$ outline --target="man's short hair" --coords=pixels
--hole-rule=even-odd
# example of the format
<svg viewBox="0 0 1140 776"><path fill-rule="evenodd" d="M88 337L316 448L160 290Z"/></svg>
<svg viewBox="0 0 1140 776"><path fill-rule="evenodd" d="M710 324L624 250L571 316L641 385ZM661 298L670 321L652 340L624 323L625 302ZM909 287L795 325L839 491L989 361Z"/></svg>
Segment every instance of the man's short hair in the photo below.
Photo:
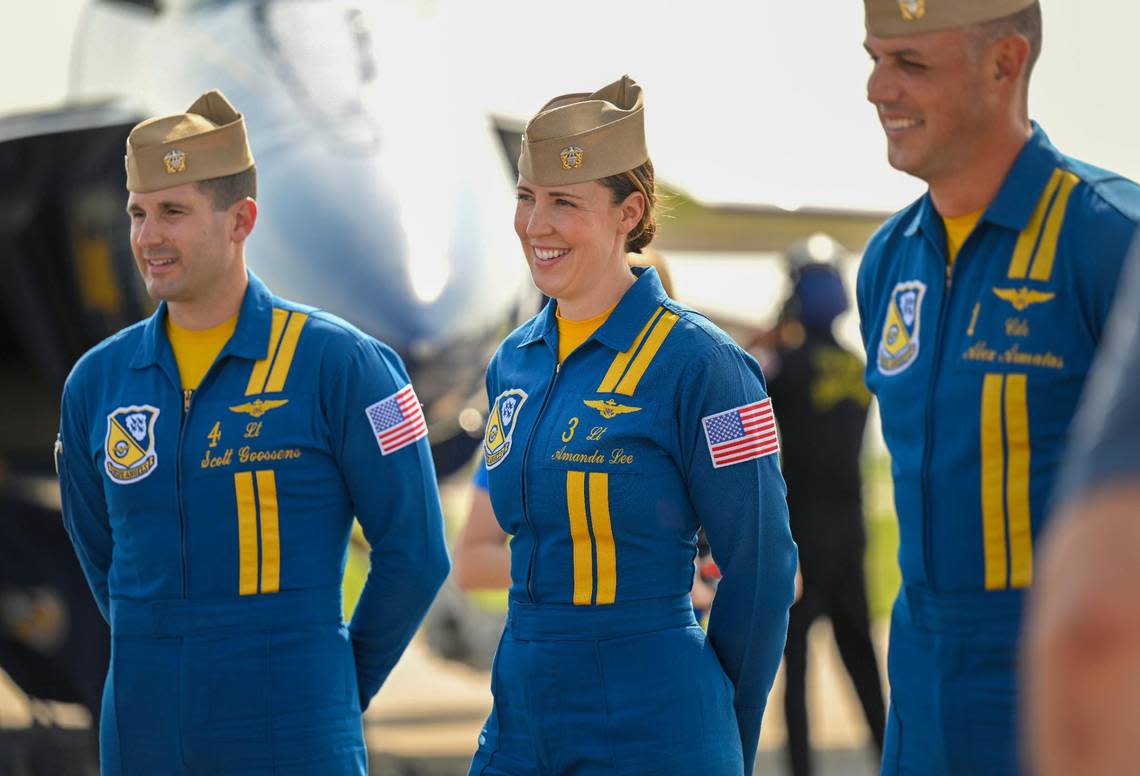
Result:
<svg viewBox="0 0 1140 776"><path fill-rule="evenodd" d="M234 204L246 198L256 199L257 184L256 175L256 167L251 167L246 170L235 174L202 180L197 182L198 190L209 198L215 211L224 211Z"/></svg>
<svg viewBox="0 0 1140 776"><path fill-rule="evenodd" d="M1042 17L1039 3L1034 3L1024 9L1008 16L975 25L970 31L972 53L978 55L990 44L1004 37L1015 34L1026 38L1029 44L1029 51L1026 63L1025 76L1027 82L1038 59L1042 48Z"/></svg>

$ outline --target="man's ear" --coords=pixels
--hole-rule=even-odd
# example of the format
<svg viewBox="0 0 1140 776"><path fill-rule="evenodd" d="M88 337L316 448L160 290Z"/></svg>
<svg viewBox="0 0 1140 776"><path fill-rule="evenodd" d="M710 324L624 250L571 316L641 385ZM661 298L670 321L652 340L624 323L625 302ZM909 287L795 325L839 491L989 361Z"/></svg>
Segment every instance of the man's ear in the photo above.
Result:
<svg viewBox="0 0 1140 776"><path fill-rule="evenodd" d="M231 238L234 242L241 243L247 238L254 228L257 219L258 209L254 199L247 197L234 205L232 214L233 226L231 233Z"/></svg>
<svg viewBox="0 0 1140 776"><path fill-rule="evenodd" d="M1029 41L1020 34L1010 34L995 42L992 74L995 80L1006 80L1016 84L1024 74L1028 63L1030 47Z"/></svg>

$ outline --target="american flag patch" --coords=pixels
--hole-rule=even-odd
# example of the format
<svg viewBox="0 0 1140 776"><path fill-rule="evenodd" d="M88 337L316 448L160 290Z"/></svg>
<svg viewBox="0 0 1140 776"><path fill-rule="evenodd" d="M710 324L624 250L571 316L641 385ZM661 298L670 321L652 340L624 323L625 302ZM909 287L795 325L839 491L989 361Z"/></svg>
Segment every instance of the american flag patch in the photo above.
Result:
<svg viewBox="0 0 1140 776"><path fill-rule="evenodd" d="M714 468L719 468L772 454L779 451L775 421L770 398L705 417L702 421Z"/></svg>
<svg viewBox="0 0 1140 776"><path fill-rule="evenodd" d="M427 435L427 424L411 383L394 394L366 408L365 412L378 442L382 455L387 455L415 442L419 439Z"/></svg>

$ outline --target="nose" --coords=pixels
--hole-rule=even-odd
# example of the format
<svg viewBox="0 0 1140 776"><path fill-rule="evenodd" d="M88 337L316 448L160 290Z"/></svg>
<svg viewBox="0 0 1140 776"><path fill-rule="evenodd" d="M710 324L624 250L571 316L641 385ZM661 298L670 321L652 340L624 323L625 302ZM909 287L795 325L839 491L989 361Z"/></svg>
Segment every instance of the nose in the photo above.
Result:
<svg viewBox="0 0 1140 776"><path fill-rule="evenodd" d="M895 101L898 91L897 83L886 65L881 61L873 65L867 84L867 100L874 104L883 104Z"/></svg>
<svg viewBox="0 0 1140 776"><path fill-rule="evenodd" d="M136 221L135 234L135 239L138 245L142 247L147 247L160 245L163 239L157 224L154 220L144 216Z"/></svg>
<svg viewBox="0 0 1140 776"><path fill-rule="evenodd" d="M548 206L540 202L536 202L531 209L530 215L526 225L526 233L528 237L533 237L549 235L552 231L548 215Z"/></svg>

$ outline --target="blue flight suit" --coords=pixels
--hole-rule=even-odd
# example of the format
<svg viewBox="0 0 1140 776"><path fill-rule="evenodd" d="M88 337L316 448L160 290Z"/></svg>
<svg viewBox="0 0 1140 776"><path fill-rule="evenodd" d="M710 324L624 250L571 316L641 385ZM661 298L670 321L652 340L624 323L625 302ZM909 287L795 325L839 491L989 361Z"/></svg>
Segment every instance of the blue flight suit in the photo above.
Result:
<svg viewBox="0 0 1140 776"><path fill-rule="evenodd" d="M1136 389L1135 380L1140 374L1140 330L1136 327L1140 318L1140 238L1133 243L1118 294L1115 299L1107 333L1074 424L1073 438L1065 457L1064 472L1054 502L1056 506L1098 489L1140 480L1140 393Z"/></svg>
<svg viewBox="0 0 1140 776"><path fill-rule="evenodd" d="M766 698L780 660L793 593L796 555L789 528L784 485L775 453L714 469L701 418L766 399L758 364L709 321L667 298L654 269L634 268L639 277L599 329L559 365L554 301L504 341L489 365L487 379L491 407L484 450L494 511L503 530L512 536L508 617L492 672L493 710L481 736L470 774L751 774ZM697 530L703 524L723 575L705 635L694 619L690 600Z"/></svg>
<svg viewBox="0 0 1140 776"><path fill-rule="evenodd" d="M888 220L870 240L860 268L857 294L867 355L866 382L880 402L883 433L891 455L903 585L894 607L888 664L891 692L883 774L1004 774L1017 772L1016 659L1023 592L1032 582L1034 541L1042 530L1066 435L1104 327L1123 258L1140 217L1140 188L1128 180L1060 154L1036 125L998 192L961 248L948 275L945 228L928 194Z"/></svg>
<svg viewBox="0 0 1140 776"><path fill-rule="evenodd" d="M251 272L235 331L185 406L173 351L164 331L165 303L153 316L114 335L87 353L74 368L64 389L60 438L57 449L65 523L99 607L112 628L112 656L104 692L101 731L101 770L106 775L241 774L364 774L367 766L360 714L403 652L449 569L434 470L427 441L416 428L402 442L387 436L388 454L382 453L369 408L391 409L385 401L409 384L403 365L390 349L334 316L274 297ZM372 546L371 570L349 628L342 623L341 583L354 514Z"/></svg>

